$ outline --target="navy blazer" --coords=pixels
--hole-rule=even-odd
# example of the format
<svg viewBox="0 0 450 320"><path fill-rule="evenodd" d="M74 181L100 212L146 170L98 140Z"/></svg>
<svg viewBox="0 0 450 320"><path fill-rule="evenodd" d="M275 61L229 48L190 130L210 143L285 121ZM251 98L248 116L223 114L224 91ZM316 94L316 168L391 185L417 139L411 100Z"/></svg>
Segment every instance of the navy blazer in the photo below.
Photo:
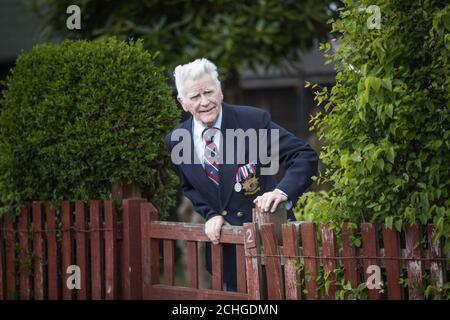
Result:
<svg viewBox="0 0 450 320"><path fill-rule="evenodd" d="M261 175L261 165L258 152L257 175L259 180L260 190L251 196L246 196L242 191L237 193L234 189L238 167L243 164L236 163L238 145L234 149L234 164L223 163L219 165L219 188L207 177L201 164L194 164L195 152L192 135L192 117L179 125L174 129L184 129L191 134L191 162L174 165L181 180L181 185L184 195L192 201L195 210L204 217L206 221L217 215L222 215L226 221L232 225L243 225L243 223L252 221L253 200L258 196L278 188L287 194L288 198L295 205L298 198L312 183L311 177L316 174L318 165L318 157L315 151L306 143L272 121L269 113L261 109L245 106L238 106L222 103L222 122L221 126L222 136L220 147L225 163L226 155L226 129L270 129L279 129L279 161L285 172L283 179L278 183L273 175ZM232 286L236 286L235 249L234 245L223 245L223 258L224 281ZM172 130L164 139L169 152L181 141L171 141ZM209 243L207 244L206 257L206 267L211 273L211 256ZM245 142L245 163L249 161L249 151L248 138ZM288 210L288 220L295 220L292 210ZM267 140L270 145L270 135ZM261 147L266 149L267 145Z"/></svg>
<svg viewBox="0 0 450 320"><path fill-rule="evenodd" d="M243 225L243 223L252 221L253 200L258 196L278 188L286 193L294 205L299 196L309 187L312 181L311 177L317 173L318 157L315 151L304 141L298 138L283 128L271 121L270 115L264 110L252 107L238 106L222 103L222 120L221 129L223 136L219 147L223 152L224 162L226 158L226 129L266 129L279 129L279 158L281 166L286 171L283 178L278 184L274 176L260 175L261 163L257 163L257 174L261 190L252 196L245 196L243 192L235 192L234 188L236 172L241 164L236 163L237 152L238 146L235 146L235 162L231 164L219 164L219 188L217 189L205 173L201 164L194 164L195 150L191 136L191 164L181 164L175 166L180 177L182 189L185 196L191 200L196 211L204 217L206 221L214 216L222 214L227 222L233 225ZM186 129L192 136L192 117L173 129ZM170 153L178 141L171 141L171 131L165 138L166 145ZM246 139L245 154L246 164L249 159L249 148L248 143ZM295 220L291 210L289 210L289 220ZM270 134L267 141L270 145Z"/></svg>

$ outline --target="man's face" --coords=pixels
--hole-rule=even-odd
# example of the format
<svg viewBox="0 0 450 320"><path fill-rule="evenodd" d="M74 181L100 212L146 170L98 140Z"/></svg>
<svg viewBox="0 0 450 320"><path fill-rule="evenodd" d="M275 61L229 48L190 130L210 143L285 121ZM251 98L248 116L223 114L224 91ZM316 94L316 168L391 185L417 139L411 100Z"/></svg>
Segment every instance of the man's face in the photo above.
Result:
<svg viewBox="0 0 450 320"><path fill-rule="evenodd" d="M184 85L184 96L179 96L178 100L181 104L184 110L191 113L197 121L199 121L204 125L209 127L214 125L219 114L223 97L221 89L212 79L210 75L206 74L195 80L188 79Z"/></svg>

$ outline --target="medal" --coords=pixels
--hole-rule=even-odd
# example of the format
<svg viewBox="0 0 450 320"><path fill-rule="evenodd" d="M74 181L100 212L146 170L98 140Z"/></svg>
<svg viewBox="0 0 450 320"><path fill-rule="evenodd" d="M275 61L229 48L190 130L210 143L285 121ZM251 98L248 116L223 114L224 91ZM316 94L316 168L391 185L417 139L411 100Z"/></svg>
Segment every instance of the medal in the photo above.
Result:
<svg viewBox="0 0 450 320"><path fill-rule="evenodd" d="M252 175L248 177L243 184L244 194L247 195L253 195L259 191L260 189L258 178L255 176Z"/></svg>
<svg viewBox="0 0 450 320"><path fill-rule="evenodd" d="M236 182L234 186L235 192L239 192L244 189L246 196L248 192L252 193L256 193L258 191L254 191L258 188L258 179L255 177L256 173L256 169L255 164L251 162L249 164L239 167L236 176ZM242 183L241 185L241 181L245 181Z"/></svg>

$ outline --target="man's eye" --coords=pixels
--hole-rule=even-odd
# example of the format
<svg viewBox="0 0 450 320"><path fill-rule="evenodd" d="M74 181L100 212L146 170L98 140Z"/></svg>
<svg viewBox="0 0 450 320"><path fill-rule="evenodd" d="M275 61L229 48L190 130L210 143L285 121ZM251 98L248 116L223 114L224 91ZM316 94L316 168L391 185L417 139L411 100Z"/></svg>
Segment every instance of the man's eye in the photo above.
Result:
<svg viewBox="0 0 450 320"><path fill-rule="evenodd" d="M199 95L194 95L196 96L191 97L191 100L197 100L199 97Z"/></svg>
<svg viewBox="0 0 450 320"><path fill-rule="evenodd" d="M207 91L206 90L205 95L209 95L213 93L213 91Z"/></svg>

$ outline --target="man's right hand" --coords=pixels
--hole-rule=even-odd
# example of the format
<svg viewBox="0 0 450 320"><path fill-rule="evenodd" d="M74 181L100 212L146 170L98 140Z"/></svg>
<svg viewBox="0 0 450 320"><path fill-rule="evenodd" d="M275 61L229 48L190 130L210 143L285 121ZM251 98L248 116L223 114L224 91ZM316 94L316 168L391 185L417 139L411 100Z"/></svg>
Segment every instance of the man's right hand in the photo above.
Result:
<svg viewBox="0 0 450 320"><path fill-rule="evenodd" d="M219 215L220 216L215 216L207 221L205 224L205 232L208 237L212 242L214 244L218 244L220 239L220 234L222 226L223 225L225 221L223 217Z"/></svg>

